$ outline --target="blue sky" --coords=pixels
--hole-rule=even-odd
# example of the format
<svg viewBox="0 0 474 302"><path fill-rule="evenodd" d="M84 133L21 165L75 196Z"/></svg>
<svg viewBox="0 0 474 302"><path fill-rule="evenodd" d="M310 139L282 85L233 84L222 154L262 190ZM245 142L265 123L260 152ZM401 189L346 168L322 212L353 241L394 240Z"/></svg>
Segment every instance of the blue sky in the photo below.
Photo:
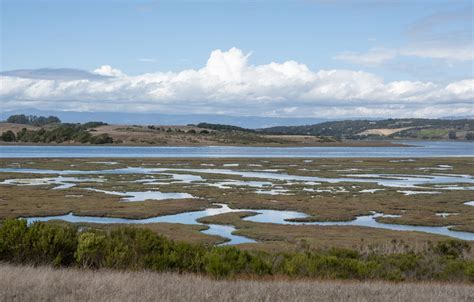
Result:
<svg viewBox="0 0 474 302"><path fill-rule="evenodd" d="M280 81L299 82L292 88L307 90L305 95L293 94L285 83L270 83L283 91L274 95L257 84L268 76L275 80L279 76L267 72L264 76L254 70L249 74L239 69L240 76L231 75L232 80L245 81L247 89L240 95L235 93L235 86L212 96L203 83L209 78L185 80L179 86L147 87L127 94L120 90L105 96L103 90L95 96L89 91L71 93L70 82L61 86L65 93L60 96L47 92L24 94L12 93L21 87L10 77L3 82L11 85L0 95L8 107L35 106L43 108L57 104L59 99L75 99L83 110L100 110L101 106L91 106L94 100L121 101L120 110L127 110L124 101L136 102L139 98L142 110L162 111L165 103L180 113L194 94L200 94L201 108L228 114L216 100L217 97L230 101L242 100L242 104L247 106L257 99L264 103L252 110L234 113L247 115L256 109L266 115L308 115L313 116L318 107L328 109L335 99L340 101L340 108L347 108L340 116L352 111L350 106L362 108L357 114L371 114L369 109L380 104L370 103L375 98L393 99L393 103L373 112L384 115L405 114L411 111L406 104L422 93L426 102L434 99L439 108L436 114L442 115L447 101L459 99L459 114L471 114L468 101L472 99L472 91L462 85L470 84L473 76L472 49L472 3L468 1L203 1L50 1L2 0L0 70L51 68L74 68L116 77L118 73L111 74L109 70L119 70L122 83L126 76L132 86L139 82L164 83L163 74L171 73L177 77L165 79L171 83L182 80L182 71L199 71L205 67L213 51L221 50L224 55L217 58L228 64L239 66L239 60L251 67L268 66L272 62L279 64L294 61L310 70L314 79L303 78L284 72L286 78ZM377 77L374 85L383 85L370 95L359 84L367 82L364 77L357 81L358 71ZM319 83L332 80L332 88L359 86L353 92L326 94L327 89ZM179 89L189 90L197 85L202 85L189 95L169 92ZM402 103L394 99L405 97L409 85L419 85L409 91L413 93ZM455 93L440 91L453 83L457 84ZM428 114L425 103L417 107L421 115ZM320 71L340 72L323 79ZM404 107L402 111L390 111L390 105ZM41 87L53 85L57 89L61 83L41 83ZM220 73L218 78L227 84L230 80ZM239 50L242 55L227 53L233 48ZM150 79L149 73L160 74L155 80ZM155 100L157 104L145 105L150 99ZM338 109L326 113L337 115ZM64 103L63 110L71 110ZM308 86L301 84L316 81ZM397 83L403 82L403 90Z"/></svg>

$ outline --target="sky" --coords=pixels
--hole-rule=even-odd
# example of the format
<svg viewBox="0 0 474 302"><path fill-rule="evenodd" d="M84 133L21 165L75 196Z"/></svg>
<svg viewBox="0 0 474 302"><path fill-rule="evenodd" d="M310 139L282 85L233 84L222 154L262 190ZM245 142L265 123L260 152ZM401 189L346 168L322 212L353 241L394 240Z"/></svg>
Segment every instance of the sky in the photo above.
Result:
<svg viewBox="0 0 474 302"><path fill-rule="evenodd" d="M434 117L474 115L473 42L473 5L471 1L413 0L367 0L355 1L333 0L220 1L64 0L1 0L0 79L0 109L5 111L26 108L49 110L222 114L240 116L340 118L373 117Z"/></svg>

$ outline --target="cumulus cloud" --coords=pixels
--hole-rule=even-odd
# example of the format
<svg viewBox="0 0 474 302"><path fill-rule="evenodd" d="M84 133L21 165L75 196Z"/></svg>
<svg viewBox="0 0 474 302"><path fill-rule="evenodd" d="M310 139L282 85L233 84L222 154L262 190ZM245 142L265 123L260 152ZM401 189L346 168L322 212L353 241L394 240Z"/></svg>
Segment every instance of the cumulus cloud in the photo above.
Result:
<svg viewBox="0 0 474 302"><path fill-rule="evenodd" d="M112 68L110 65L102 65L102 66L94 70L93 73L104 76L108 76L117 77L124 76L124 75L121 70Z"/></svg>
<svg viewBox="0 0 474 302"><path fill-rule="evenodd" d="M199 69L189 69L178 72L160 72L129 76L119 70L105 64L93 72L108 77L101 80L80 79L72 81L1 76L0 96L4 110L24 108L55 109L93 111L163 112L174 113L222 113L236 115L295 116L318 117L328 115L332 117L351 116L424 116L428 117L457 114L474 114L471 103L474 98L474 79L468 79L443 85L431 82L411 81L398 81L386 82L380 77L374 74L362 71L344 70L311 70L304 64L294 61L279 63L273 62L261 65L252 65L249 61L251 55L232 47L229 51L215 50L211 53L206 65Z"/></svg>

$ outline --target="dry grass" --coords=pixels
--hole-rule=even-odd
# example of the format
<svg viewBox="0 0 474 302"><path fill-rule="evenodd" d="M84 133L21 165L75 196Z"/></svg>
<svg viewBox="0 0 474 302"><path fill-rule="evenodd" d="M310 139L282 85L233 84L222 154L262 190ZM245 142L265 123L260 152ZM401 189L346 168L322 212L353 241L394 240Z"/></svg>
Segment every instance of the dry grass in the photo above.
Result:
<svg viewBox="0 0 474 302"><path fill-rule="evenodd" d="M413 128L414 127L404 127L402 128L397 128L393 129L389 128L371 129L363 131L364 132L359 133L359 135L371 135L371 134L384 136L388 136L395 133L405 130Z"/></svg>
<svg viewBox="0 0 474 302"><path fill-rule="evenodd" d="M217 281L202 276L165 273L141 272L96 271L71 269L54 269L47 267L34 268L27 266L15 266L2 264L0 268L0 300L5 301L419 301L474 301L474 286L467 284L429 283L348 282L344 281L327 281L249 280Z"/></svg>

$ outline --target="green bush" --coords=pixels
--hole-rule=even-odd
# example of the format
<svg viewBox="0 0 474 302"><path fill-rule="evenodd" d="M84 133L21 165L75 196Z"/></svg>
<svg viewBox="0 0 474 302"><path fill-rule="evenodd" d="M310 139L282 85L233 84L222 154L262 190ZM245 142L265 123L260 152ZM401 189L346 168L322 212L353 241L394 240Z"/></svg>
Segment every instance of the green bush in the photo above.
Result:
<svg viewBox="0 0 474 302"><path fill-rule="evenodd" d="M24 219L5 219L0 226L0 260L16 263L47 264L58 266L76 266L90 268L130 269L134 270L147 269L162 271L204 273L217 278L230 277L241 275L285 275L293 277L357 279L379 279L399 281L404 280L431 280L474 281L474 262L462 257L470 247L466 242L457 240L442 241L420 253L411 252L387 255L371 253L364 254L348 249L311 250L307 248L304 252L266 254L268 253L246 251L230 246L219 247L199 245L173 241L158 235L147 229L127 226L105 231L91 229L83 231L68 225L39 222L28 225Z"/></svg>
<svg viewBox="0 0 474 302"><path fill-rule="evenodd" d="M83 267L90 268L98 268L104 266L106 243L106 235L94 232L85 232L80 235L78 239L78 244L76 253L75 257L79 265Z"/></svg>
<svg viewBox="0 0 474 302"><path fill-rule="evenodd" d="M27 238L28 228L26 220L20 220L8 219L3 221L2 225L0 229L0 259L3 260L15 262L24 262L28 261L26 252L27 252L29 248Z"/></svg>
<svg viewBox="0 0 474 302"><path fill-rule="evenodd" d="M74 254L77 248L77 234L75 228L71 227L64 227L50 224L40 223L34 223L28 230L28 241L30 257L28 257L38 264L43 263L51 263L56 266L63 265L70 265L74 263Z"/></svg>
<svg viewBox="0 0 474 302"><path fill-rule="evenodd" d="M7 131L2 133L1 137L0 135L1 140L5 141L6 142L14 142L16 141L16 137L14 133L10 130Z"/></svg>
<svg viewBox="0 0 474 302"><path fill-rule="evenodd" d="M467 242L453 239L450 239L438 242L436 246L434 247L434 251L440 255L445 256L456 259L462 257L463 257L464 253L470 251L470 247L468 243Z"/></svg>
<svg viewBox="0 0 474 302"><path fill-rule="evenodd" d="M28 130L24 128L16 134L16 140L20 142L47 143L52 143L75 142L97 144L106 144L113 143L113 138L106 133L94 136L89 132L91 127L101 125L104 123L94 122L83 124L77 124L63 123L51 129Z"/></svg>

